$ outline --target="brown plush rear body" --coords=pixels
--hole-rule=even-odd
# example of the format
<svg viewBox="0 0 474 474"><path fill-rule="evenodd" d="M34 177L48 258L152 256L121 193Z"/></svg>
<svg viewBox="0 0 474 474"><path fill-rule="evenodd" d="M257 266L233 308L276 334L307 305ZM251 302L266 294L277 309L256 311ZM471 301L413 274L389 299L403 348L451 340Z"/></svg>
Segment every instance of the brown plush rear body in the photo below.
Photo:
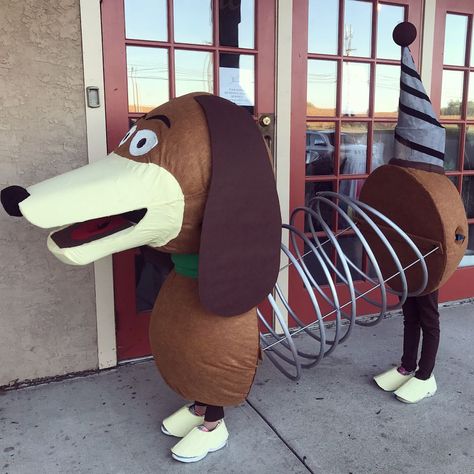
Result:
<svg viewBox="0 0 474 474"><path fill-rule="evenodd" d="M423 294L431 293L445 283L455 270L463 256L467 246L467 221L463 204L459 194L452 182L443 174L413 168L394 165L385 165L375 170L366 181L361 191L360 200L372 206L391 219L409 235L422 253L425 254L438 247L435 252L426 257L429 279ZM394 275L397 271L393 260L378 237L367 227L361 228L379 261L384 278ZM393 247L404 267L418 259L415 254L407 244L391 230L376 220ZM414 291L420 286L422 275L421 265L417 264L406 271L409 291ZM402 288L400 278L396 277L389 282L390 286L399 292ZM465 240L456 240L456 234L465 236Z"/></svg>

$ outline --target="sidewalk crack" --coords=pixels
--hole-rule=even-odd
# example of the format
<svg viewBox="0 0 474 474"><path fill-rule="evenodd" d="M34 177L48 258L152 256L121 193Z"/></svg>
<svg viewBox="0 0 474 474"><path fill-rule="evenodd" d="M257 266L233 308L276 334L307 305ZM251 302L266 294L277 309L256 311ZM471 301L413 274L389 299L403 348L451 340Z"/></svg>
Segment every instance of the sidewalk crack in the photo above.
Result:
<svg viewBox="0 0 474 474"><path fill-rule="evenodd" d="M306 456L300 456L296 450L288 443L278 431L274 425L263 415L249 399L245 399L247 403L255 412L269 427L275 434L286 446L293 454L304 466L310 474L315 474L313 470L307 465L306 460Z"/></svg>

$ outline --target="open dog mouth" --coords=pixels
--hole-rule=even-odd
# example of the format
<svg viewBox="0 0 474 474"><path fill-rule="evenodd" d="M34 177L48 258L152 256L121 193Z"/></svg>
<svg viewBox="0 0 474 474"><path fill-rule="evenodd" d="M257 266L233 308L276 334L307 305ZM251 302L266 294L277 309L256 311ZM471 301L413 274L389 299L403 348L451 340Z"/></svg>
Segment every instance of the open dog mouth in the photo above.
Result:
<svg viewBox="0 0 474 474"><path fill-rule="evenodd" d="M131 211L116 215L98 218L79 223L73 224L69 226L51 234L51 238L59 248L68 248L75 247L101 239L136 225L140 222L147 213L147 209L138 209L140 210Z"/></svg>

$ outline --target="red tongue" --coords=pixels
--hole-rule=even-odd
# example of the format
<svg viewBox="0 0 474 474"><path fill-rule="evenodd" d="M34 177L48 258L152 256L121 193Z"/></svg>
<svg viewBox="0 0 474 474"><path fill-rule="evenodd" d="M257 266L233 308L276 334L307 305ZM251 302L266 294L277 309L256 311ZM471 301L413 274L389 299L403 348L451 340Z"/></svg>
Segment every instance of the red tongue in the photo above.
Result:
<svg viewBox="0 0 474 474"><path fill-rule="evenodd" d="M61 248L67 248L74 247L97 240L104 237L108 236L132 226L132 222L119 215L115 216L99 218L80 223L75 224L52 234L50 238Z"/></svg>
<svg viewBox="0 0 474 474"><path fill-rule="evenodd" d="M113 216L111 217L104 217L95 219L78 224L70 233L72 240L83 241L95 236L105 234L110 234L115 232L121 228L129 227L129 222L121 216Z"/></svg>

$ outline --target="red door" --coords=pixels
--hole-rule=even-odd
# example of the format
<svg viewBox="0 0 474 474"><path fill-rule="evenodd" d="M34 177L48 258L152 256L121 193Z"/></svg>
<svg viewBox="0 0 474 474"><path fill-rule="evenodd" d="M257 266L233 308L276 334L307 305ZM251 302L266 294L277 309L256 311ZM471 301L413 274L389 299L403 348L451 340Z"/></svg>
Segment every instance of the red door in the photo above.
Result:
<svg viewBox="0 0 474 474"><path fill-rule="evenodd" d="M446 129L446 147L445 166L448 171L448 175L460 192L465 206L469 224L469 242L466 254L460 266L453 276L441 290L440 297L442 301L446 301L472 297L474 293L474 213L474 37L473 30L474 2L470 0L438 0L436 5L435 42L434 46L432 99L436 110L440 112L441 122Z"/></svg>
<svg viewBox="0 0 474 474"><path fill-rule="evenodd" d="M392 31L396 24L409 19L421 33L421 0L401 0L388 3L376 0L310 0L293 2L293 59L290 200L290 209L306 205L318 191L334 191L356 198L364 180L373 169L392 159L393 133L397 119L400 70L400 48L392 41ZM309 315L308 323L314 317L306 292L295 270L290 268L290 302L298 315ZM338 239L346 254L366 272L370 270L361 245L349 231ZM326 277L314 258L310 254L304 261L318 284L327 285ZM347 226L334 213L328 212L324 219L335 233ZM339 283L333 271L330 276L337 286L340 303L350 300L346 286ZM370 314L376 312L373 306L361 300L357 307L358 314ZM415 60L419 63L420 33L411 48ZM333 248L328 256L336 267L341 268ZM355 276L357 288L364 292L369 286ZM309 229L301 219L296 223L300 230L308 233ZM322 305L322 313L329 312L330 307Z"/></svg>
<svg viewBox="0 0 474 474"><path fill-rule="evenodd" d="M144 113L174 97L194 91L212 92L229 99L244 107L258 119L265 115L271 117L261 123L269 130L273 125L274 102L275 0L140 0L102 0L102 17L108 152L113 150L134 121ZM156 296L170 266L166 256L160 257L160 262L149 259L138 250L130 250L114 256L114 278L118 361L149 355L148 328L150 312Z"/></svg>

